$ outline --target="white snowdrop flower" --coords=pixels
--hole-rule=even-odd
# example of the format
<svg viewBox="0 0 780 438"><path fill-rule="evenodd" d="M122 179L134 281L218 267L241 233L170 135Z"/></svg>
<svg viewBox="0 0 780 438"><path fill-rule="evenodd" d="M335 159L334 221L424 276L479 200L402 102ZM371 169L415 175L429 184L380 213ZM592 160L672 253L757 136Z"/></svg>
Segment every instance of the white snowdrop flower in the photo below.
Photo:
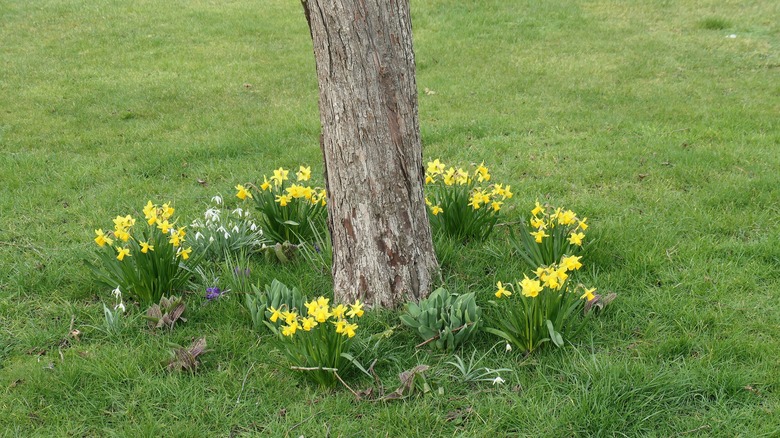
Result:
<svg viewBox="0 0 780 438"><path fill-rule="evenodd" d="M118 285L112 292L112 295L116 298L121 300L122 294L120 289Z"/></svg>
<svg viewBox="0 0 780 438"><path fill-rule="evenodd" d="M505 380L503 379L499 376L498 376L492 380L493 385L499 385L505 383Z"/></svg>
<svg viewBox="0 0 780 438"><path fill-rule="evenodd" d="M226 231L225 230L224 237L225 239L229 239L230 238L230 234Z"/></svg>
<svg viewBox="0 0 780 438"><path fill-rule="evenodd" d="M244 210L239 207L232 211L234 212L231 213L238 215L239 217L243 214Z"/></svg>
<svg viewBox="0 0 780 438"><path fill-rule="evenodd" d="M252 231L256 231L258 227L257 226L253 221L250 225L250 230Z"/></svg>
<svg viewBox="0 0 780 438"><path fill-rule="evenodd" d="M209 240L210 244L211 242L215 242L213 241L215 240L213 236L210 236Z"/></svg>
<svg viewBox="0 0 780 438"><path fill-rule="evenodd" d="M507 342L505 349L506 352L508 352L512 351L512 346L508 343Z"/></svg>
<svg viewBox="0 0 780 438"><path fill-rule="evenodd" d="M221 205L223 202L223 200L221 196L217 195L213 197L212 196L211 201L218 205Z"/></svg>
<svg viewBox="0 0 780 438"><path fill-rule="evenodd" d="M222 233L226 233L227 231L224 226L220 226L216 231Z"/></svg>
<svg viewBox="0 0 780 438"><path fill-rule="evenodd" d="M204 235L199 231L195 233L195 240L204 239Z"/></svg>
<svg viewBox="0 0 780 438"><path fill-rule="evenodd" d="M232 229L233 233L239 233L239 229L237 225L234 225Z"/></svg>
<svg viewBox="0 0 780 438"><path fill-rule="evenodd" d="M220 210L212 208L211 208L207 210L206 211L204 215L207 221L217 222L220 218Z"/></svg>
<svg viewBox="0 0 780 438"><path fill-rule="evenodd" d="M126 311L126 310L125 306L123 302L120 302L120 303L115 306L114 305L114 310L120 309L123 313Z"/></svg>
<svg viewBox="0 0 780 438"><path fill-rule="evenodd" d="M728 37L726 38L733 39L737 38L737 35L735 34L731 34L726 36Z"/></svg>

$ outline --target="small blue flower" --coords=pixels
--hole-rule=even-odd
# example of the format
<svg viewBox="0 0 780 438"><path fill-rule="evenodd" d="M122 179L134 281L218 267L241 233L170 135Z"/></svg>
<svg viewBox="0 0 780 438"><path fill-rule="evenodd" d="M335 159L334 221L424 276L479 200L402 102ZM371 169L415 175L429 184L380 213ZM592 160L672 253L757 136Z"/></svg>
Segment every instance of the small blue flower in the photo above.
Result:
<svg viewBox="0 0 780 438"><path fill-rule="evenodd" d="M210 301L218 298L221 296L222 292L219 288L215 286L216 287L211 287L206 289L206 299Z"/></svg>

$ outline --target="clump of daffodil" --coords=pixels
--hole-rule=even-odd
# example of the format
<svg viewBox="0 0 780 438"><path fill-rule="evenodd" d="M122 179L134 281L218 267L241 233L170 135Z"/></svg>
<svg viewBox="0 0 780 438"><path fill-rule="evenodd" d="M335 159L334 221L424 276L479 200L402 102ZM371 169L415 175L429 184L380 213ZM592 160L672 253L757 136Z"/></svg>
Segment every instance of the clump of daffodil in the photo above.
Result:
<svg viewBox="0 0 780 438"><path fill-rule="evenodd" d="M236 195L240 200L252 199L262 214L260 225L264 232L266 237L278 243L298 243L310 241L317 231L324 228L324 223L326 216L326 191L319 187L310 185L312 171L309 166L299 166L298 171L292 177L290 169L280 168L273 170L271 177L264 175L262 184L236 185Z"/></svg>
<svg viewBox="0 0 780 438"><path fill-rule="evenodd" d="M574 211L541 204L537 201L534 208L530 212L530 217L526 220L520 222L518 232L513 234L512 241L520 256L531 266L549 265L559 263L564 254L581 254L585 239L585 232L588 228L587 218L580 218Z"/></svg>
<svg viewBox="0 0 780 438"><path fill-rule="evenodd" d="M586 302L595 299L594 288L588 288L581 284L572 287L571 276L582 267L581 256L571 255L564 255L558 263L538 267L533 273L533 277L524 275L522 280L505 285L501 282L497 282L496 301L490 302L498 309L498 316L493 327L487 328L486 331L498 335L522 352L531 352L549 341L558 346L563 346L564 340L573 338L583 326L582 311Z"/></svg>
<svg viewBox="0 0 780 438"><path fill-rule="evenodd" d="M289 309L284 305L279 308L268 307L266 314L269 322L268 327L275 331L280 345L295 369L301 369L308 378L323 386L333 386L337 381L335 372L342 374L353 364L344 355L348 353L359 326L355 321L364 315L363 304L358 300L348 305L340 304L331 306L329 298L321 296L305 303L303 309Z"/></svg>
<svg viewBox="0 0 780 438"><path fill-rule="evenodd" d="M449 167L438 159L427 163L425 176L426 190L426 203L429 208L431 222L435 230L459 239L472 239L483 240L490 234L507 199L512 198L511 186L489 181L493 178L484 162L470 170L459 167Z"/></svg>
<svg viewBox="0 0 780 438"><path fill-rule="evenodd" d="M102 249L99 254L102 267L92 266L99 280L112 287L119 287L130 297L147 306L159 302L160 298L181 290L187 285L190 275L189 269L197 261L192 259L193 248L187 244L187 232L184 226L179 227L173 216L175 211L169 202L158 206L150 201L142 209L144 221L137 221L132 215L118 216L113 219L113 230L96 229L94 241Z"/></svg>

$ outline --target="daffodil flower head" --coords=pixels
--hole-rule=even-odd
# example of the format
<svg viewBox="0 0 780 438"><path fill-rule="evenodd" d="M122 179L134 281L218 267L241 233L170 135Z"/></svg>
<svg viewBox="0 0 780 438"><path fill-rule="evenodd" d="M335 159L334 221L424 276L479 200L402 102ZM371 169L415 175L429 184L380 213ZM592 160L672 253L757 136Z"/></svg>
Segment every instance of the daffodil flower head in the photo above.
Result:
<svg viewBox="0 0 780 438"><path fill-rule="evenodd" d="M301 166L300 165L299 170L296 174L297 180L300 181L308 181L311 177L311 168L308 166Z"/></svg>
<svg viewBox="0 0 780 438"><path fill-rule="evenodd" d="M129 248L117 247L116 248L116 249L118 253L116 257L118 261L123 261L125 257L129 257L131 256Z"/></svg>
<svg viewBox="0 0 780 438"><path fill-rule="evenodd" d="M271 311L271 316L269 317L269 321L273 323L276 323L278 319L282 317L282 312L278 309L273 308L275 307L270 307L267 309L270 313Z"/></svg>
<svg viewBox="0 0 780 438"><path fill-rule="evenodd" d="M332 309L332 312L333 316L339 319L343 319L345 314L347 310L347 307L342 304L339 304Z"/></svg>
<svg viewBox="0 0 780 438"><path fill-rule="evenodd" d="M582 267L582 263L579 260L583 257L579 256L566 256L561 259L561 264L569 271L573 270L577 270Z"/></svg>
<svg viewBox="0 0 780 438"><path fill-rule="evenodd" d="M596 288L592 288L590 289L585 289L585 291L580 298L581 299L587 299L587 301L592 301L595 297L596 296L592 293L596 290Z"/></svg>
<svg viewBox="0 0 780 438"><path fill-rule="evenodd" d="M508 297L512 295L512 292L511 292L505 288L503 284L499 281L496 285L498 289L495 293L496 298Z"/></svg>
<svg viewBox="0 0 780 438"><path fill-rule="evenodd" d="M350 309L347 313L348 317L352 318L356 316L358 317L362 317L364 313L363 306L363 304L358 300L356 300L355 303L350 305Z"/></svg>
<svg viewBox="0 0 780 438"><path fill-rule="evenodd" d="M524 275L524 279L520 283L522 291L521 292L523 296L529 297L533 298L537 296L543 289L539 280L533 280Z"/></svg>
<svg viewBox="0 0 780 438"><path fill-rule="evenodd" d="M234 186L237 191L236 195L239 199L244 200L247 198L253 199L253 195L242 185L238 185Z"/></svg>

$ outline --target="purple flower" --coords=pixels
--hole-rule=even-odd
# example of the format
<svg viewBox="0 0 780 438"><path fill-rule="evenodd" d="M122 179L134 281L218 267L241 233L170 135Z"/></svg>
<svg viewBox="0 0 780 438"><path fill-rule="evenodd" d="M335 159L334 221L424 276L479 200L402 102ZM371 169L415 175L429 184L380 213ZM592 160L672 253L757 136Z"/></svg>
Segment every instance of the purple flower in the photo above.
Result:
<svg viewBox="0 0 780 438"><path fill-rule="evenodd" d="M250 276L251 272L249 268L243 269L239 267L235 267L234 270L234 275L238 277L239 276L243 276L241 275L248 277Z"/></svg>
<svg viewBox="0 0 780 438"><path fill-rule="evenodd" d="M211 287L206 289L206 299L210 301L216 299L221 296L222 292L219 288L215 286L216 287Z"/></svg>

